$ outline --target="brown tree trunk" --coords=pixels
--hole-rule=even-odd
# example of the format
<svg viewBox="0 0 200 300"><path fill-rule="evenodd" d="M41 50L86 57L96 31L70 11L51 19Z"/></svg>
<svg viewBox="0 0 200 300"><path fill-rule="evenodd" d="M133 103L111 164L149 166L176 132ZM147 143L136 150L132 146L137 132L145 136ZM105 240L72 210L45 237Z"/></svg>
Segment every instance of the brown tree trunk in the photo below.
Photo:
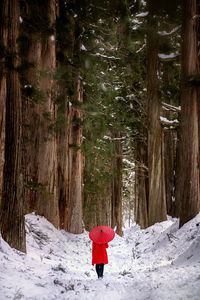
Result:
<svg viewBox="0 0 200 300"><path fill-rule="evenodd" d="M34 67L28 73L28 78L29 84L40 91L39 97L44 99L38 99L39 103L35 103L29 99L24 109L26 127L30 129L28 134L29 142L25 147L27 171L26 177L27 183L27 190L26 194L28 210L35 210L38 214L43 215L52 223L57 227L59 226L59 216L57 190L57 158L56 135L53 129L53 124L56 118L56 110L54 102L54 75L56 64L55 35L44 37L42 32L32 38L30 45L28 56L28 62L33 63ZM37 7L38 13L43 14L49 18L50 26L54 24L56 17L56 5L55 0L51 0L47 9L42 3ZM33 12L33 8L36 4L28 6L28 15L31 19Z"/></svg>
<svg viewBox="0 0 200 300"><path fill-rule="evenodd" d="M24 198L23 189L23 179L21 159L22 151L21 147L22 135L22 107L19 75L16 69L19 66L17 41L19 32L19 19L20 15L19 2L15 0L10 0L8 4L8 49L10 56L9 67L9 71L7 75L7 89L6 112L6 126L5 149L5 159L3 183L3 189L1 210L0 223L2 237L8 242L10 246L24 252L26 251L25 232L25 223L23 205Z"/></svg>
<svg viewBox="0 0 200 300"><path fill-rule="evenodd" d="M165 178L166 196L167 210L167 214L173 217L178 217L176 209L175 198L175 171L176 167L175 163L176 159L176 149L177 133L174 129L166 128L162 131L164 131L164 162ZM166 62L164 62L163 67L163 74L164 86L165 90L169 90L170 81L169 74L170 76L169 64ZM175 113L169 110L163 110L164 115L167 119L171 120L174 114ZM173 104L171 100L170 100L169 104Z"/></svg>
<svg viewBox="0 0 200 300"><path fill-rule="evenodd" d="M72 67L69 63L65 63L69 60L68 59L73 57L74 45L74 26L75 26L73 17L71 16L69 11L67 11L66 6L64 0L59 0L57 10L57 23L59 24L70 23L70 31L65 32L66 28L61 25L57 33L58 40L57 51L57 58L58 62L57 69L58 77L57 84L58 94L57 92L58 114L58 119L61 122L58 124L57 137L57 159L58 163L57 167L58 177L58 188L57 186L58 194L59 211L60 221L60 228L66 230L68 229L67 221L69 197L69 125L70 119L69 114L71 103L69 98L69 94L73 91L72 84ZM68 39L70 39L71 43L63 47L63 35L68 34Z"/></svg>
<svg viewBox="0 0 200 300"><path fill-rule="evenodd" d="M176 136L176 133L171 130L168 129L164 131L164 149L165 155L164 153L165 163L165 176L166 196L167 210L167 214L173 217L177 217L175 202L175 162L176 144L175 140Z"/></svg>
<svg viewBox="0 0 200 300"><path fill-rule="evenodd" d="M43 130L41 138L41 142L38 159L39 161L39 172L38 181L46 185L47 198L41 195L38 202L38 209L39 213L45 216L54 226L59 227L59 212L58 208L57 185L57 150L56 135L53 128L51 128L56 119L57 113L54 101L55 95L54 96L55 85L54 78L56 65L56 61L55 34L47 38L46 43L42 42L41 57L41 70L45 72L47 76L42 77L40 81L40 85L41 91L43 91L47 99L42 108L41 108L43 116L40 116L41 120L41 125L43 125ZM51 27L55 23L56 17L56 0L51 0L48 8L47 15L49 18ZM44 114L48 113L49 122L48 123L44 115Z"/></svg>
<svg viewBox="0 0 200 300"><path fill-rule="evenodd" d="M83 217L85 228L86 230L90 231L93 227L102 225L111 226L111 198L112 192L111 185L108 181L108 185L98 194L92 194L92 193L85 195L84 202L85 200L84 211L84 219Z"/></svg>
<svg viewBox="0 0 200 300"><path fill-rule="evenodd" d="M8 17L8 2L7 0L3 0L0 4L0 37L2 50L1 50L3 55L0 59L1 68L0 73L0 204L1 206L2 191L3 177L4 159L5 137L5 124L6 102L6 69L4 63L5 65L5 53L7 49L7 47L8 29L6 25L6 21Z"/></svg>
<svg viewBox="0 0 200 300"><path fill-rule="evenodd" d="M136 152L135 173L135 199L134 212L134 216L135 222L141 226L141 228L145 228L148 227L148 188L147 167L146 168L147 161L147 151L146 146L145 146L143 141L138 141L137 140L135 149L136 148L135 152Z"/></svg>
<svg viewBox="0 0 200 300"><path fill-rule="evenodd" d="M84 225L86 230L89 231L94 227L97 226L97 214L98 210L97 203L96 195L86 193L88 194L86 195L84 195L84 200L83 213L83 217Z"/></svg>
<svg viewBox="0 0 200 300"><path fill-rule="evenodd" d="M82 187L83 163L83 157L80 149L82 141L82 128L81 123L82 117L80 109L76 102L83 102L83 93L81 85L81 81L78 73L75 79L76 92L74 102L72 99L72 104L69 109L69 186L68 194L67 213L67 231L74 233L80 233L83 231L82 220L83 192Z"/></svg>
<svg viewBox="0 0 200 300"><path fill-rule="evenodd" d="M149 191L148 203L149 221L149 226L154 224L154 223L166 220L166 214L167 216L166 207L165 189L164 174L164 164L163 159L164 155L163 150L163 135L160 122L160 109L161 107L158 96L158 90L159 84L157 72L158 72L158 49L157 24L157 20L154 15L155 6L149 0L148 34L147 43L147 91L148 119L148 169Z"/></svg>
<svg viewBox="0 0 200 300"><path fill-rule="evenodd" d="M111 224L113 228L116 226L116 233L122 236L123 232L122 231L122 150L121 135L119 132L115 132L114 134L113 132L114 144L114 156L112 170L113 168L114 175L112 181L112 199L111 197L112 212L111 217L112 215Z"/></svg>
<svg viewBox="0 0 200 300"><path fill-rule="evenodd" d="M181 226L191 219L199 212L200 208L199 172L199 141L198 124L199 120L198 111L198 93L199 87L193 85L193 80L197 74L199 75L198 49L197 30L197 21L196 16L198 15L197 8L197 1L190 0L188 1L183 1L183 30L182 59L182 75L181 98L181 116L180 139L180 173L177 184L178 184L177 189L178 189L181 203L180 220L180 226Z"/></svg>
<svg viewBox="0 0 200 300"><path fill-rule="evenodd" d="M82 220L83 194L83 165L84 159L81 152L82 134L82 116L80 108L80 104L83 100L83 93L79 70L78 66L73 66L68 62L70 58L73 61L79 55L80 49L80 34L81 28L78 20L76 23L71 15L71 12L67 11L65 1L60 0L58 10L58 23L62 27L64 23L68 23L67 33L60 28L59 36L61 45L59 45L58 56L62 58L60 62L60 67L64 69L65 77L58 83L60 96L59 95L58 116L65 120L64 121L63 127L59 129L57 136L58 148L58 191L59 203L60 227L72 233L81 233L83 230ZM64 34L68 34L68 38L70 41L69 45L63 44L62 38ZM76 1L71 2L76 6Z"/></svg>
<svg viewBox="0 0 200 300"><path fill-rule="evenodd" d="M41 187L38 182L39 164L38 155L40 144L40 126L41 128L40 119L40 105L36 103L28 97L26 97L23 102L23 123L24 153L25 184L26 187L25 192L25 198L26 200L25 205L26 213L36 211L38 200L38 195ZM28 71L27 76L27 86L33 87L39 90L39 85L40 77L36 68L36 65L38 69L40 65L41 55L41 42L39 37L35 41L30 43L30 46L28 52L27 61L35 66ZM32 7L29 7L30 12Z"/></svg>
<svg viewBox="0 0 200 300"><path fill-rule="evenodd" d="M179 168L180 164L180 128L179 126L177 133L177 137L176 154L176 158L175 165L176 163L175 174L175 204L174 202L175 208L175 217L179 218L180 216L181 202L181 198L179 186L179 180L180 180L182 176L180 166Z"/></svg>
<svg viewBox="0 0 200 300"><path fill-rule="evenodd" d="M64 112L62 112L62 114L65 118L64 123L61 128L59 128L57 136L57 140L58 166L58 196L59 212L60 224L60 228L63 229L67 230L67 205L69 198L68 199L69 193L68 194L69 188L69 137L68 132L69 128L68 109L68 105L67 101L65 105Z"/></svg>
<svg viewBox="0 0 200 300"><path fill-rule="evenodd" d="M106 226L111 226L111 209L112 201L111 197L112 193L112 189L110 184L108 184L104 191L102 191L98 198L98 205L96 213L97 215L97 220L95 226L105 225Z"/></svg>

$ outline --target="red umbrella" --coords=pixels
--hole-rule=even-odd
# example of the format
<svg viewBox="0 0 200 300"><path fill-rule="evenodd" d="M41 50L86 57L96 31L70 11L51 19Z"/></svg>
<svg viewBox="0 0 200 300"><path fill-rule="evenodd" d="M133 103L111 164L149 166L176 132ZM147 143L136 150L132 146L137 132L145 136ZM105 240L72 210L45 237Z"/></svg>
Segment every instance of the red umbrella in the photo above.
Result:
<svg viewBox="0 0 200 300"><path fill-rule="evenodd" d="M96 243L100 244L105 243L107 243L114 239L115 234L114 230L108 226L97 226L91 230L89 234L89 238Z"/></svg>

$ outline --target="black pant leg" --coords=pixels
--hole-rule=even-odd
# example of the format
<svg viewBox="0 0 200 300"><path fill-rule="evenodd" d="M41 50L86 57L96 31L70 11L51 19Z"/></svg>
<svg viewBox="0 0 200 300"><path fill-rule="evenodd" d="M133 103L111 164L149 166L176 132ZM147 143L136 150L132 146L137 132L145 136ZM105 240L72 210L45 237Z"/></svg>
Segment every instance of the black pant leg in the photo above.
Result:
<svg viewBox="0 0 200 300"><path fill-rule="evenodd" d="M103 277L104 268L104 264L102 262L100 265L100 270L99 274L100 272L100 277Z"/></svg>
<svg viewBox="0 0 200 300"><path fill-rule="evenodd" d="M96 264L96 271L99 279L100 275L100 264Z"/></svg>

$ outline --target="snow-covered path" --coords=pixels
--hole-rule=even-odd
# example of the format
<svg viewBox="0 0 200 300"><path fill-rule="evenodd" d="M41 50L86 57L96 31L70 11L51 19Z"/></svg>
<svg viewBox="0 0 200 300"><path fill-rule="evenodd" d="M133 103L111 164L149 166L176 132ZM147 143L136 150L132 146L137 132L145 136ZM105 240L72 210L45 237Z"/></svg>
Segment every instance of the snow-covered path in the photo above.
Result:
<svg viewBox="0 0 200 300"><path fill-rule="evenodd" d="M11 248L1 239L0 250L0 300L11 299L48 300L84 299L107 300L117 299L122 300L144 300L177 299L184 300L189 299L200 300L200 214L180 229L178 229L178 221L170 218L167 222L158 223L144 230L135 225L125 230L123 237L116 236L108 249L109 264L105 266L103 280L98 280L94 268L91 264L91 242L88 237L88 231L80 235L75 235L57 230L44 218L31 214L26 216L27 228L27 256Z"/></svg>

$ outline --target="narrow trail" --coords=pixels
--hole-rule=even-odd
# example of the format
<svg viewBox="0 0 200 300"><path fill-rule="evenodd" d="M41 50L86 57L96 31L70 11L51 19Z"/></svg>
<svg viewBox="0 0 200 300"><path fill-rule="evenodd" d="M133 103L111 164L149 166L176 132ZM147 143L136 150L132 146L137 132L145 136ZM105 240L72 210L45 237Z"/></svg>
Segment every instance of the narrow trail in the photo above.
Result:
<svg viewBox="0 0 200 300"><path fill-rule="evenodd" d="M0 254L1 261L0 270L0 299L52 300L57 299L61 300L72 299L76 300L81 299L110 300L114 299L125 300L141 300L150 299L154 300L167 299L189 299L198 300L200 289L200 224L200 214L194 219L178 230L178 220L170 218L167 222L158 223L142 231L137 225L124 230L124 237L117 236L109 245L108 252L109 264L105 266L104 276L103 280L97 280L95 269L91 264L91 248L92 244L88 237L88 231L80 235L75 235L55 229L45 218L31 214L26 216L27 242L27 256L11 248L1 239Z"/></svg>

